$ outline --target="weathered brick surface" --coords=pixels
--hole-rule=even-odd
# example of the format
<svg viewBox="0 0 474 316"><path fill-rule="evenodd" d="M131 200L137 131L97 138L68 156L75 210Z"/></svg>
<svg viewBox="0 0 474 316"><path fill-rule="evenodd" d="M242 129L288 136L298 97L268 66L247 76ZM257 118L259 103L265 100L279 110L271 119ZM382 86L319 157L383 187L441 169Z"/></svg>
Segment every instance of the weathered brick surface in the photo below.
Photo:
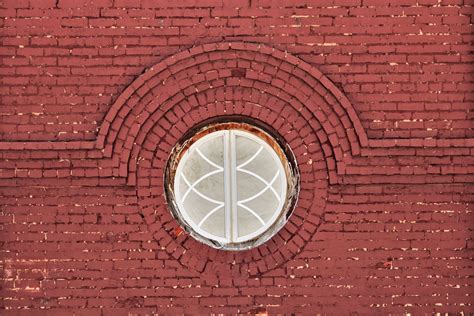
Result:
<svg viewBox="0 0 474 316"><path fill-rule="evenodd" d="M360 314L473 312L473 267L474 125L472 117L471 2L459 0L378 1L360 0L303 1L255 0L177 0L4 0L1 5L0 168L0 250L2 315L61 314L108 315L164 313L314 313L337 314L355 312ZM182 231L168 210L163 194L163 173L171 148L188 128L206 119L225 114L249 115L274 127L293 148L301 174L301 192L296 209L286 226L272 239L256 249L242 252L217 251L199 243Z"/></svg>

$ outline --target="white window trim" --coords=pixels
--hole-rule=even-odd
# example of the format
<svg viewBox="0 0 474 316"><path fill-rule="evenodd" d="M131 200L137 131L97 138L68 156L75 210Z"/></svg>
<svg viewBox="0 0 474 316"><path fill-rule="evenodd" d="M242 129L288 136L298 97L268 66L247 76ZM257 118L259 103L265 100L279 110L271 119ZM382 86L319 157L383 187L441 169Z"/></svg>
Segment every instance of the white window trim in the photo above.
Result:
<svg viewBox="0 0 474 316"><path fill-rule="evenodd" d="M225 201L217 201L210 199L206 199L216 204L216 207L210 210L204 218L206 220L216 211L222 207L225 207L225 238L211 234L200 227L199 223L195 223L190 217L184 205L180 190L176 189L175 194L177 206L183 218L186 222L195 232L206 238L217 241L223 244L243 243L253 239L266 232L280 217L286 203L288 182L287 177L283 163L275 151L265 140L250 133L238 130L223 130L214 132L199 139L184 153L177 167L174 188L179 188L181 181L187 181L182 172L187 160L194 151L198 152L200 156L215 168L214 170L201 177L201 178L220 172L224 172L224 183ZM262 149L266 149L271 155L278 169L272 181L268 182L255 173L244 168L249 163L260 153ZM261 194L270 189L279 201L278 205L273 212L272 216L266 223L250 208L244 203L256 198ZM265 188L253 196L242 201L237 201L237 188L236 181L238 172L244 172L260 180L265 184ZM217 165L199 152L199 145L217 137L223 137L224 151L224 166ZM237 214L238 206L253 214L257 220L264 223L259 229L252 233L244 236L238 237L238 218ZM260 149L248 160L238 166L236 164L236 150L235 142L236 136L248 138L260 145ZM273 187L273 183L278 177L281 182L279 194ZM193 184L186 183L192 186L187 191L191 190L197 181ZM201 219L201 225L205 222Z"/></svg>

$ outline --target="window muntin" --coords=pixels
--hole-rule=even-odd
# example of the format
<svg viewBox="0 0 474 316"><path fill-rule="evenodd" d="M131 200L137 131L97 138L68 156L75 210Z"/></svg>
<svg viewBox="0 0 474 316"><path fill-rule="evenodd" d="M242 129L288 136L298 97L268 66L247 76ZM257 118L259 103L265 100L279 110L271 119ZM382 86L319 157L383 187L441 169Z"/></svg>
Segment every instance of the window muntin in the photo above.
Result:
<svg viewBox="0 0 474 316"><path fill-rule="evenodd" d="M255 246L269 239L286 221L285 215L291 206L292 196L296 191L295 174L284 152L276 140L263 130L245 123L221 123L205 128L188 139L183 146L179 146L172 158L171 168L175 169L170 180L172 205L174 205L174 214L195 237L215 247L230 249L241 249Z"/></svg>

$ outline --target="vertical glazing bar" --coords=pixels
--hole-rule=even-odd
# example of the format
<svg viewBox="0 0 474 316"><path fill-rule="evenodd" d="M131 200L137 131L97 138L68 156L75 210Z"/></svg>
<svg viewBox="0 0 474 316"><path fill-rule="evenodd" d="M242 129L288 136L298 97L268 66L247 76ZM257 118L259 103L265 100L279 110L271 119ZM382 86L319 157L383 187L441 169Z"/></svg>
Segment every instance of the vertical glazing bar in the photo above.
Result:
<svg viewBox="0 0 474 316"><path fill-rule="evenodd" d="M224 148L223 147L224 179L224 190L225 194L224 198L225 226L225 235L228 242L232 240L232 220L231 215L232 209L231 211L232 206L231 189L232 188L231 183L231 178L230 174L231 170L230 165L231 161L230 152L230 142L229 131L225 131L222 133Z"/></svg>
<svg viewBox="0 0 474 316"><path fill-rule="evenodd" d="M229 131L230 141L230 147L231 161L230 165L231 177L231 200L232 222L232 242L236 241L238 237L238 219L237 198L238 200L237 193L237 172L236 149L236 134L231 130Z"/></svg>

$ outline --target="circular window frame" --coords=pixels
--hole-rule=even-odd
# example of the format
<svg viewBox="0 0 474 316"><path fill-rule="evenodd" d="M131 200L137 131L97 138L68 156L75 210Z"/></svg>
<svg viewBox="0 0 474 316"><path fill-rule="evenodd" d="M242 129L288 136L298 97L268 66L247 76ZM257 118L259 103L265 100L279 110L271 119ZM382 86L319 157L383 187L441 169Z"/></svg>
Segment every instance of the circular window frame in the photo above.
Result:
<svg viewBox="0 0 474 316"><path fill-rule="evenodd" d="M164 177L165 198L169 209L172 215L184 230L197 240L214 248L226 250L246 250L257 247L270 239L279 232L282 227L286 224L296 205L298 197L300 185L300 176L295 156L289 145L285 141L283 137L267 125L257 120L245 117L237 116L229 116L216 118L202 122L196 125L188 131L183 136L172 149L167 162ZM183 215L178 206L174 185L179 163L190 147L205 136L222 130L240 130L252 134L252 136L260 139L270 146L279 158L285 172L287 186L286 191L285 201L272 224L268 226L265 230L251 239L241 242L232 242L228 243L216 240L202 235L193 227L194 224L189 223Z"/></svg>

